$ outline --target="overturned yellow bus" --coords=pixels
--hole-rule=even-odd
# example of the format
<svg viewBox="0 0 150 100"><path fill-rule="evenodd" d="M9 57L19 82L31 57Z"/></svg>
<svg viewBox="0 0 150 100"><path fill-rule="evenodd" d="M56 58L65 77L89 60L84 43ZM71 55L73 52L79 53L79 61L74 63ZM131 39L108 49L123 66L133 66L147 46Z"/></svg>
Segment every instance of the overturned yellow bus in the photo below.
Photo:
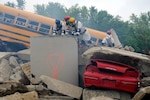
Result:
<svg viewBox="0 0 150 100"><path fill-rule="evenodd" d="M29 12L17 9L0 4L0 39L6 41L10 42L14 42L24 44L28 49L30 46L30 37L34 36L38 36L47 35L50 33L51 27L54 24L55 20L55 19L43 16ZM96 30L88 28L87 29L91 35L92 36L92 40L96 42L94 43L98 43L99 40L104 38L107 35L105 34L107 33Z"/></svg>

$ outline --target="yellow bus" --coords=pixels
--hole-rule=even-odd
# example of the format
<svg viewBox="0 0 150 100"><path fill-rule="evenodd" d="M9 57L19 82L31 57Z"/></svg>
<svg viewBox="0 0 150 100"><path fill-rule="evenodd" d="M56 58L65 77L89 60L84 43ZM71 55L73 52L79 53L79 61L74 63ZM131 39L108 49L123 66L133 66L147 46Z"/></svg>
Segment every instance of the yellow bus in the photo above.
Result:
<svg viewBox="0 0 150 100"><path fill-rule="evenodd" d="M10 7L0 4L0 39L6 41L19 43L23 44L27 47L29 48L30 46L30 37L35 36L39 36L46 35L50 34L51 26L54 25L55 21L55 19L43 16L29 12L25 11ZM99 39L103 39L106 35L106 33L104 32L98 31L93 29L87 28L87 29L90 33L92 37L93 41L98 42Z"/></svg>

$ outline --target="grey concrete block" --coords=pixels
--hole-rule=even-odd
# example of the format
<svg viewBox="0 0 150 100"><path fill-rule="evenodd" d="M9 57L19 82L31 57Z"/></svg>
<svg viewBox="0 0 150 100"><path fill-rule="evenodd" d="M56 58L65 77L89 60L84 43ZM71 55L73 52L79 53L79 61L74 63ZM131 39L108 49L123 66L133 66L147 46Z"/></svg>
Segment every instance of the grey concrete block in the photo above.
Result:
<svg viewBox="0 0 150 100"><path fill-rule="evenodd" d="M40 37L32 37L31 40L31 72L36 75L38 76L45 75L49 76L62 81L73 84L78 86L78 53L77 42L75 38L75 37L60 36L52 37L42 36Z"/></svg>
<svg viewBox="0 0 150 100"><path fill-rule="evenodd" d="M112 90L106 90L100 89L102 90L98 89L85 89L84 88L83 93L82 97L83 95L83 100L94 100L91 98L96 97L102 96L110 98L117 100L115 99L120 100L121 100L120 97L120 96L119 92ZM96 98L96 100L97 100L97 99ZM104 98L104 100L105 100L105 99Z"/></svg>
<svg viewBox="0 0 150 100"><path fill-rule="evenodd" d="M74 85L68 83L58 80L52 78L44 75L41 75L40 77L43 82L49 87L47 88L58 93L69 96L73 98L80 99L82 94L82 91L83 89Z"/></svg>

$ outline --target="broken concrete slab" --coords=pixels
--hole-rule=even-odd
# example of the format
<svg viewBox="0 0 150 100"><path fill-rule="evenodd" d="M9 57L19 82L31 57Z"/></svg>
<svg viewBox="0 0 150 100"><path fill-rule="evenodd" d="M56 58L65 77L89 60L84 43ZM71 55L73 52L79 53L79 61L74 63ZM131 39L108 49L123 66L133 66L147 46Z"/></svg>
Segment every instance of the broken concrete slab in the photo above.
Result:
<svg viewBox="0 0 150 100"><path fill-rule="evenodd" d="M69 96L73 98L80 99L82 94L82 91L83 89L74 85L68 83L58 80L52 78L44 75L41 75L40 77L43 82L47 85L48 89L49 89L58 93Z"/></svg>
<svg viewBox="0 0 150 100"><path fill-rule="evenodd" d="M108 90L94 89L95 90L89 89L84 89L83 92L83 96L82 94L83 98L82 96L83 100L88 100L92 99L92 97L104 96L110 98L116 99L120 100L120 96L119 92L112 90Z"/></svg>
<svg viewBox="0 0 150 100"><path fill-rule="evenodd" d="M34 77L36 78L31 78L30 82L31 82L32 85L37 85L41 83L42 82L40 78L38 77Z"/></svg>
<svg viewBox="0 0 150 100"><path fill-rule="evenodd" d="M104 47L93 47L84 52L82 56L85 58L90 59L93 55L95 52L102 52L104 54L108 54L113 55L118 54L119 55L128 56L134 58L143 59L149 61L150 61L150 59L148 55L146 55L138 53L128 51L116 48Z"/></svg>
<svg viewBox="0 0 150 100"><path fill-rule="evenodd" d="M141 79L141 87L145 87L150 86L150 77L143 77L145 78Z"/></svg>
<svg viewBox="0 0 150 100"><path fill-rule="evenodd" d="M6 54L0 58L0 60L4 59L8 59L12 56L15 56L13 57L17 58L17 60L19 64L23 63L31 61L30 60L30 55L26 55L29 56L27 58L25 57L26 58L19 56L21 55L15 52L11 52L7 54ZM1 51L0 53L1 55Z"/></svg>
<svg viewBox="0 0 150 100"><path fill-rule="evenodd" d="M9 65L9 61L6 59L2 59L0 62L0 81L8 81L10 77L11 73L11 67Z"/></svg>
<svg viewBox="0 0 150 100"><path fill-rule="evenodd" d="M9 53L5 52L0 52L0 60L3 59L8 58L13 55L16 55L18 53L14 52L7 52Z"/></svg>
<svg viewBox="0 0 150 100"><path fill-rule="evenodd" d="M113 40L114 38L115 47L118 48L122 48L123 47L119 39L117 34L114 29L110 29L110 30L112 34Z"/></svg>
<svg viewBox="0 0 150 100"><path fill-rule="evenodd" d="M43 96L38 99L40 100L73 100L75 99L68 96Z"/></svg>
<svg viewBox="0 0 150 100"><path fill-rule="evenodd" d="M25 61L20 58L19 57L17 53L12 52L6 55L1 58L0 59L0 70L1 68L0 73L0 81L7 81L12 80L11 81L13 80L17 82L20 82L24 84L29 84L29 80L27 78L24 74L22 70L21 66L23 63L27 63L29 61ZM27 69L26 65L25 68L26 69ZM29 67L28 69L30 69ZM7 76L7 80L6 79Z"/></svg>
<svg viewBox="0 0 150 100"><path fill-rule="evenodd" d="M23 60L27 60L30 61L30 49L27 49L19 51L17 53L19 57Z"/></svg>
<svg viewBox="0 0 150 100"><path fill-rule="evenodd" d="M22 70L27 77L30 81L31 84L33 85L37 85L41 83L41 80L38 76L34 77L36 76L32 77L33 74L31 72L31 66L30 62L26 62L28 63L21 64L21 66Z"/></svg>
<svg viewBox="0 0 150 100"><path fill-rule="evenodd" d="M116 48L104 47L93 47L89 49L82 54L82 58L83 57L89 60L90 59L103 59L115 61L122 63L127 64L136 68L137 70L138 68L140 72L146 76L150 76L150 56L138 53L128 51Z"/></svg>
<svg viewBox="0 0 150 100"><path fill-rule="evenodd" d="M32 76L31 75L31 69L30 62L29 62L22 64L21 67L22 70L29 80L31 80Z"/></svg>
<svg viewBox="0 0 150 100"><path fill-rule="evenodd" d="M97 97L93 97L89 100L114 100L114 99L107 97L103 96L99 96Z"/></svg>
<svg viewBox="0 0 150 100"><path fill-rule="evenodd" d="M131 95L128 93L121 91L112 90L106 89L97 89L99 88L95 89L91 89L87 88L83 90L83 92L82 97L83 95L82 99L84 100L106 100L104 99L96 99L96 98L94 99L92 98L94 97L98 97L98 98L101 97L111 98L113 100L131 100Z"/></svg>
<svg viewBox="0 0 150 100"><path fill-rule="evenodd" d="M0 100L38 100L38 95L36 91L31 91L33 92L22 93L22 94L17 92L14 94L2 97L0 97Z"/></svg>
<svg viewBox="0 0 150 100"><path fill-rule="evenodd" d="M147 87L142 88L139 90L140 91L136 93L132 99L133 100L148 100L149 98L144 97L147 95L145 94L150 94L150 86Z"/></svg>
<svg viewBox="0 0 150 100"><path fill-rule="evenodd" d="M16 53L22 54L26 54L30 55L31 52L30 49L23 49L25 50L21 50Z"/></svg>
<svg viewBox="0 0 150 100"><path fill-rule="evenodd" d="M1 82L0 85L0 97L12 94L19 91L21 93L29 92L28 91L28 90L25 85L15 82Z"/></svg>
<svg viewBox="0 0 150 100"><path fill-rule="evenodd" d="M18 62L16 57L12 56L9 57L9 62L10 66L15 67L16 67L20 66Z"/></svg>
<svg viewBox="0 0 150 100"><path fill-rule="evenodd" d="M0 58L2 58L7 55L11 54L11 52L0 52Z"/></svg>

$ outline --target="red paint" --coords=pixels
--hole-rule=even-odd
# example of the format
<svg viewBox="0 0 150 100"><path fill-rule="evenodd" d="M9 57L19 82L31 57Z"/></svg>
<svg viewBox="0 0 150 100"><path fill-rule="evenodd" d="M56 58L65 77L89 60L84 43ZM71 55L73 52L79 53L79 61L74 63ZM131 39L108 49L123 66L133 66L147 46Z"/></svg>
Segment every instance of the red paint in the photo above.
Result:
<svg viewBox="0 0 150 100"><path fill-rule="evenodd" d="M64 55L61 53L53 53L49 55L47 59L48 67L48 71L49 69L53 78L58 79L58 77L61 72L63 67L64 67Z"/></svg>

